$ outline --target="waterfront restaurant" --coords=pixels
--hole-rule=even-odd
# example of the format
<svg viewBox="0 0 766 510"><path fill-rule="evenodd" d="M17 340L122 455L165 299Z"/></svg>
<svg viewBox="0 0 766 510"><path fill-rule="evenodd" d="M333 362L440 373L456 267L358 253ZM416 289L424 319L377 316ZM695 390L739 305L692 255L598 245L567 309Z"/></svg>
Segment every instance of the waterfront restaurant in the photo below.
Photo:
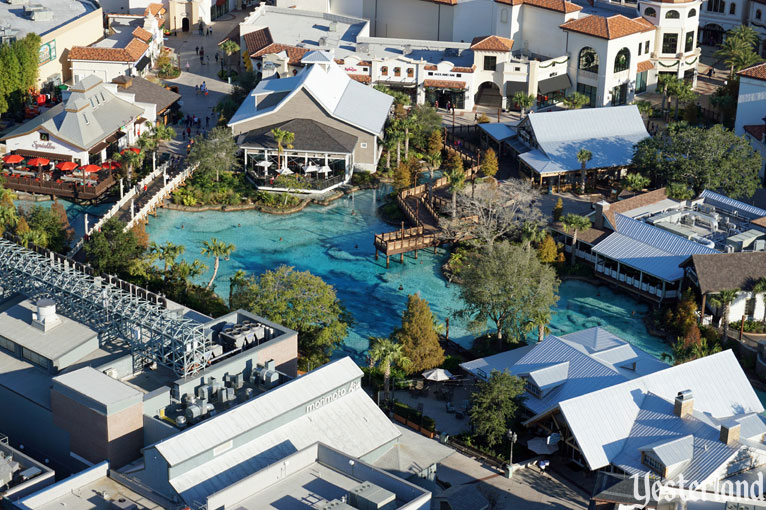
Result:
<svg viewBox="0 0 766 510"><path fill-rule="evenodd" d="M143 108L118 97L110 91L98 77L90 75L75 83L67 93L63 102L51 108L6 134L0 141L5 143L7 153L17 154L25 158L44 158L50 161L51 166L61 162L76 162L79 166L92 164L100 165L108 160L112 154L134 143L138 136L137 129ZM110 172L100 172L97 185L81 185L75 181L70 182L53 174L41 173L50 169L46 166L27 170L10 169L6 186L21 191L75 198L95 198L107 190L114 182Z"/></svg>

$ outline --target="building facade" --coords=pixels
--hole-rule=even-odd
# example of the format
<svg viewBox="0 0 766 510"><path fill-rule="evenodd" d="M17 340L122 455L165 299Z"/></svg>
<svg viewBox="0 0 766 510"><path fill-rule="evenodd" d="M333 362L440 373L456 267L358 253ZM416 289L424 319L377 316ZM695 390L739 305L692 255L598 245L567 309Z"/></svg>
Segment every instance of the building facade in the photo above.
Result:
<svg viewBox="0 0 766 510"><path fill-rule="evenodd" d="M738 73L740 80L734 131L737 135L745 137L756 151L760 153L762 160L762 166L759 176L762 182L766 184L766 115L766 68L766 64L759 64L743 70Z"/></svg>

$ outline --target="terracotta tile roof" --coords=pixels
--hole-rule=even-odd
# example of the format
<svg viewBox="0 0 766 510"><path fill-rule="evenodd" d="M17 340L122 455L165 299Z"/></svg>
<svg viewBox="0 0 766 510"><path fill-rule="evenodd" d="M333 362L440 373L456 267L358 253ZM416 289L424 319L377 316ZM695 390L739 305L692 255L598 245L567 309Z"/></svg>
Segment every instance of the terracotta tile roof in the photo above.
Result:
<svg viewBox="0 0 766 510"><path fill-rule="evenodd" d="M459 0L427 0L436 3L454 6L455 5L457 5L458 1Z"/></svg>
<svg viewBox="0 0 766 510"><path fill-rule="evenodd" d="M142 41L147 43L151 41L153 36L150 32L141 27L137 27L132 33L132 35Z"/></svg>
<svg viewBox="0 0 766 510"><path fill-rule="evenodd" d="M665 187L649 192L640 194L625 200L618 201L610 204L608 209L604 211L604 216L608 220L612 227L616 229L616 225L615 214L619 213L623 213L637 208L642 207L656 203L667 198Z"/></svg>
<svg viewBox="0 0 766 510"><path fill-rule="evenodd" d="M764 131L766 130L766 126L763 124L759 124L757 125L748 125L744 126L744 130L749 134L759 141L763 140Z"/></svg>
<svg viewBox="0 0 766 510"><path fill-rule="evenodd" d="M69 60L75 60L107 61L120 62L134 62L140 59L142 55L147 51L148 45L144 42L134 38L125 48L85 47L80 47L76 46L71 48L69 54Z"/></svg>
<svg viewBox="0 0 766 510"><path fill-rule="evenodd" d="M644 60L646 61L639 62L637 65L637 71L638 73L648 71L654 68L654 66L650 60Z"/></svg>
<svg viewBox="0 0 766 510"><path fill-rule="evenodd" d="M152 16L163 15L166 11L162 3L150 3L144 11L144 15L151 14Z"/></svg>
<svg viewBox="0 0 766 510"><path fill-rule="evenodd" d="M259 51L269 46L274 42L272 36L268 27L245 34L243 37L248 54L252 56Z"/></svg>
<svg viewBox="0 0 766 510"><path fill-rule="evenodd" d="M576 12L582 10L581 6L565 0L523 0L523 5L529 5L555 11L557 12L568 13Z"/></svg>
<svg viewBox="0 0 766 510"><path fill-rule="evenodd" d="M559 26L563 29L578 32L610 40L619 38L638 33L646 32L655 30L654 25L641 18L631 19L621 15L614 15L607 18L602 16L594 15L590 15L579 19L571 20Z"/></svg>
<svg viewBox="0 0 766 510"><path fill-rule="evenodd" d="M513 43L514 42L510 39L494 35L486 36L476 37L472 40L470 50L489 51L499 51L506 52L511 50Z"/></svg>
<svg viewBox="0 0 766 510"><path fill-rule="evenodd" d="M438 70L438 66L434 65L426 65L424 68L425 70L432 71Z"/></svg>
<svg viewBox="0 0 766 510"><path fill-rule="evenodd" d="M362 66L370 66L372 65L371 61L359 61L357 65Z"/></svg>
<svg viewBox="0 0 766 510"><path fill-rule="evenodd" d="M344 60L342 59L334 59L334 62L339 65L343 65L344 64Z"/></svg>
<svg viewBox="0 0 766 510"><path fill-rule="evenodd" d="M251 55L251 57L260 57L269 54L275 54L284 51L287 53L289 64L296 64L300 62L304 55L310 51L308 48L303 48L277 43L273 43Z"/></svg>
<svg viewBox="0 0 766 510"><path fill-rule="evenodd" d="M741 76L762 80L766 80L766 63L762 64L759 64L749 67L738 72L738 75Z"/></svg>
<svg viewBox="0 0 766 510"><path fill-rule="evenodd" d="M425 79L424 82L424 87L444 88L459 89L465 89L465 83L463 82L447 80L439 80Z"/></svg>
<svg viewBox="0 0 766 510"><path fill-rule="evenodd" d="M751 224L761 227L766 227L766 217L762 217L750 221Z"/></svg>
<svg viewBox="0 0 766 510"><path fill-rule="evenodd" d="M352 79L361 83L363 83L367 84L371 83L371 76L362 74L353 74L349 73L348 76Z"/></svg>

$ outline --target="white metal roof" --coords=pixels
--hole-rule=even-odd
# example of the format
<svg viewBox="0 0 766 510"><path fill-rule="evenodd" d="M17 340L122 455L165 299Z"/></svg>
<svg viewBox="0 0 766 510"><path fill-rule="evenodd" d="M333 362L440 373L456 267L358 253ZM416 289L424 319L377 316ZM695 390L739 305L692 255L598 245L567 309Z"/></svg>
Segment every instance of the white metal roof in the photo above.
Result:
<svg viewBox="0 0 766 510"><path fill-rule="evenodd" d="M529 372L528 377L542 390L552 388L564 383L568 377L569 367L569 361L566 361L548 366Z"/></svg>
<svg viewBox="0 0 766 510"><path fill-rule="evenodd" d="M694 437L691 433L687 435L662 441L649 445L640 448L639 451L650 451L667 467L674 466L678 464L691 461L693 454L693 449Z"/></svg>
<svg viewBox="0 0 766 510"><path fill-rule="evenodd" d="M637 420L646 394L651 393L672 404L678 391L689 390L693 391L695 415L699 412L712 418L718 418L763 411L762 405L732 352L728 350L723 352L672 367L641 377L580 395L560 402L559 407L577 442L589 467L594 470L608 465L623 449Z"/></svg>
<svg viewBox="0 0 766 510"><path fill-rule="evenodd" d="M332 61L325 65L312 65L294 77L262 80L245 100L229 122L231 126L259 117L278 110L285 104L300 90L306 90L322 107L330 116L375 135L381 135L393 101L393 97L353 80ZM284 92L290 93L282 96L269 107L259 109L258 105L265 101L268 94Z"/></svg>
<svg viewBox="0 0 766 510"><path fill-rule="evenodd" d="M171 467L222 444L252 429L327 393L334 389L358 379L363 375L351 358L347 357L328 364L294 380L279 386L242 404L194 426L176 435L157 443L155 447Z"/></svg>
<svg viewBox="0 0 766 510"><path fill-rule="evenodd" d="M592 158L587 164L587 168L605 168L617 166L625 166L631 163L634 145L649 136L637 107L633 105L605 108L588 108L584 109L537 113L527 116L540 150L548 161L547 165L532 151L521 156L523 160L539 173L568 171L580 171L581 165L575 156L582 147L592 152Z"/></svg>
<svg viewBox="0 0 766 510"><path fill-rule="evenodd" d="M752 220L766 216L766 210L753 206L718 193L709 190L705 190L700 194L700 198L703 198L705 203L715 206L727 211L734 211Z"/></svg>
<svg viewBox="0 0 766 510"><path fill-rule="evenodd" d="M495 140L501 142L516 135L516 130L511 128L509 123L478 123L479 128Z"/></svg>

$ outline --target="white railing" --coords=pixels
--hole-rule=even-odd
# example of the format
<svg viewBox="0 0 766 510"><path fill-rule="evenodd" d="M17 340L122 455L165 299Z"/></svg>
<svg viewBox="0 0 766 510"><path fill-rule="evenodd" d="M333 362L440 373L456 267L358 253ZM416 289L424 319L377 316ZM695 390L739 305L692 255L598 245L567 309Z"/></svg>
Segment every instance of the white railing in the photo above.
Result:
<svg viewBox="0 0 766 510"><path fill-rule="evenodd" d="M134 215L125 227L126 231L131 229L172 192L177 187L188 177L191 175L196 168L196 167L188 167L170 180L138 211Z"/></svg>

